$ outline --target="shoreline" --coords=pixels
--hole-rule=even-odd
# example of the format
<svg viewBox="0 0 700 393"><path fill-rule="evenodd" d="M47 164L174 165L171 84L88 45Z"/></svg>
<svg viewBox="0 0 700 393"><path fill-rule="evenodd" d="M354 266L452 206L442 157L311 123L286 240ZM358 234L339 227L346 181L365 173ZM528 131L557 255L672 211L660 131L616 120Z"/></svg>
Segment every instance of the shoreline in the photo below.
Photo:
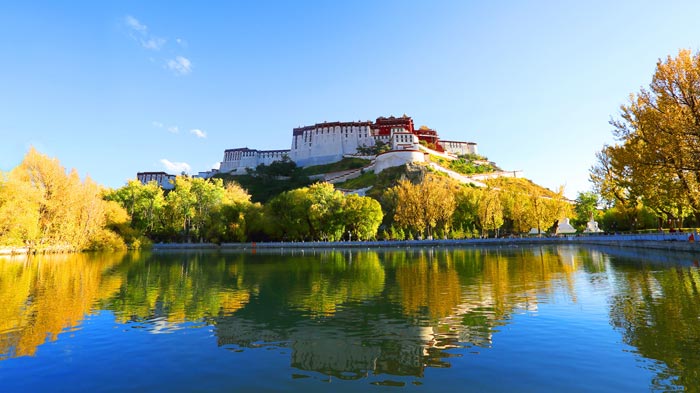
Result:
<svg viewBox="0 0 700 393"><path fill-rule="evenodd" d="M686 233L629 234L609 235L580 235L555 237L462 239L415 240L365 241L313 242L263 242L229 243L216 244L212 243L154 243L149 249L153 251L205 250L238 251L301 249L376 249L434 247L450 247L527 246L550 245L576 245L607 246L675 251L700 252L700 239L697 233ZM0 256L26 255L32 252L31 248L23 247L0 247ZM692 234L693 240L688 240Z"/></svg>
<svg viewBox="0 0 700 393"><path fill-rule="evenodd" d="M569 236L533 238L490 238L486 239L432 240L374 241L307 242L264 242L230 243L215 244L211 243L156 243L150 248L154 251L181 250L273 250L296 249L352 249L433 247L510 246L561 245L586 245L628 247L675 251L700 251L700 242L697 234L692 233L659 234L600 235ZM693 235L693 241L688 241L691 234Z"/></svg>

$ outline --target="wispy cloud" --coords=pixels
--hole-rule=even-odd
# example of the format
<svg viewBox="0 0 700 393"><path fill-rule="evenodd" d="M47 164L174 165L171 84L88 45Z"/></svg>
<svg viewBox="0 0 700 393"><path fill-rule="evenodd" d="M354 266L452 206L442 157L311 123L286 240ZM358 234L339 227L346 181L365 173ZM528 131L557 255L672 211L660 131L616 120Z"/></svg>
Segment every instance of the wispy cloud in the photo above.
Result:
<svg viewBox="0 0 700 393"><path fill-rule="evenodd" d="M152 124L155 127L161 129L165 129L170 133L174 134L178 134L179 132L179 127L175 125L167 126L163 123L158 121L153 121Z"/></svg>
<svg viewBox="0 0 700 393"><path fill-rule="evenodd" d="M184 162L172 162L166 159L161 159L160 161L167 171L173 173L173 172L178 174L183 172L188 173L191 171L191 166Z"/></svg>
<svg viewBox="0 0 700 393"><path fill-rule="evenodd" d="M207 136L207 134L203 131L199 129L193 129L189 132L200 138L206 138Z"/></svg>
<svg viewBox="0 0 700 393"><path fill-rule="evenodd" d="M154 35L150 33L147 26L131 15L127 15L124 19L125 24L129 29L131 38L138 42L144 48L150 50L159 50L166 44L167 40L163 38Z"/></svg>
<svg viewBox="0 0 700 393"><path fill-rule="evenodd" d="M192 65L190 60L182 56L177 56L173 59L167 60L166 64L166 68L173 72L176 75L182 76L190 74L192 70Z"/></svg>
<svg viewBox="0 0 700 393"><path fill-rule="evenodd" d="M141 44L144 48L152 50L160 50L162 46L166 43L166 40L162 38L156 37L151 37L151 38L144 40L141 41Z"/></svg>
<svg viewBox="0 0 700 393"><path fill-rule="evenodd" d="M168 43L167 39L152 33L146 24L143 23L131 15L126 15L123 19L123 24L128 31L128 35L143 48L150 51L159 51L165 47ZM179 37L174 39L174 43L168 46L167 52L169 52L176 57L166 58L164 56L158 59L151 58L152 63L156 61L177 76L185 76L191 74L193 66L190 59L180 54L183 51L189 46L185 39Z"/></svg>
<svg viewBox="0 0 700 393"><path fill-rule="evenodd" d="M132 29L136 31L146 33L147 31L147 27L139 22L137 19L130 15L125 16L125 23Z"/></svg>

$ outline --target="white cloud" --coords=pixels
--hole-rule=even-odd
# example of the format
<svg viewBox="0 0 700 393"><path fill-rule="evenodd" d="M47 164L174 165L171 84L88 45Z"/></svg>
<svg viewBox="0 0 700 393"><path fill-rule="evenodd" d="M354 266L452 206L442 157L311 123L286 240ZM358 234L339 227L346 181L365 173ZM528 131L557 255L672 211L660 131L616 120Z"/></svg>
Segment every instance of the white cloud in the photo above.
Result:
<svg viewBox="0 0 700 393"><path fill-rule="evenodd" d="M169 40L153 34L147 26L131 15L126 15L122 21L128 30L128 35L143 48L152 51L159 51L165 47ZM165 68L169 70L178 76L189 75L192 71L192 62L187 58L178 54L178 52L187 48L188 44L186 40L178 37L174 39L175 44L170 45L168 52L172 53L177 56L169 59L164 57L158 58L158 62L165 62ZM149 58L153 62L157 60ZM178 48L172 48L176 45Z"/></svg>
<svg viewBox="0 0 700 393"><path fill-rule="evenodd" d="M144 40L141 40L141 45L146 49L156 50L160 50L162 46L166 43L166 40L162 38L156 37L152 37Z"/></svg>
<svg viewBox="0 0 700 393"><path fill-rule="evenodd" d="M179 127L175 126L171 126L166 129L171 133L176 134L180 133L179 132Z"/></svg>
<svg viewBox="0 0 700 393"><path fill-rule="evenodd" d="M188 173L191 171L190 165L184 162L172 162L166 159L161 159L160 162L165 167L168 172L175 174L179 174L183 172Z"/></svg>
<svg viewBox="0 0 700 393"><path fill-rule="evenodd" d="M166 64L166 68L167 68L177 75L186 75L191 73L192 67L190 60L182 56L177 56L173 59L167 60Z"/></svg>
<svg viewBox="0 0 700 393"><path fill-rule="evenodd" d="M125 23L132 29L136 31L146 33L147 31L147 27L139 22L137 19L132 16L128 15L125 18Z"/></svg>
<svg viewBox="0 0 700 393"><path fill-rule="evenodd" d="M203 131L199 129L193 129L189 132L200 138L206 138L207 136L207 134Z"/></svg>
<svg viewBox="0 0 700 393"><path fill-rule="evenodd" d="M165 45L166 41L165 39L156 36L149 33L148 27L140 22L135 18L133 16L127 15L124 20L127 27L131 30L130 35L133 39L140 43L143 48L151 50L160 50Z"/></svg>
<svg viewBox="0 0 700 393"><path fill-rule="evenodd" d="M164 127L163 123L157 122L158 121L154 121L153 120L152 125L157 128L162 128Z"/></svg>

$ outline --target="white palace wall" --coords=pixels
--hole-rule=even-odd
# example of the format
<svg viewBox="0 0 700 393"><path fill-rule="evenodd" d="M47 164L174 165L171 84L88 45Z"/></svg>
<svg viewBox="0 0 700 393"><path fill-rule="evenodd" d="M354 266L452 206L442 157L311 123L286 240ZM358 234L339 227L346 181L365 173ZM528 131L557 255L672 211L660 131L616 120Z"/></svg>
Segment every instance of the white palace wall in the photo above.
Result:
<svg viewBox="0 0 700 393"><path fill-rule="evenodd" d="M418 150L398 150L396 151L391 151L380 154L376 158L374 172L378 174L384 170L391 167L400 166L412 162L426 162L425 155L427 154Z"/></svg>
<svg viewBox="0 0 700 393"><path fill-rule="evenodd" d="M341 160L345 154L355 154L359 146L374 146L375 142L370 125L344 124L332 125L327 126L320 124L295 130L293 137L290 158L301 167L331 163Z"/></svg>
<svg viewBox="0 0 700 393"><path fill-rule="evenodd" d="M226 150L224 154L224 158L220 165L219 172L224 173L234 173L239 174L244 173L247 168L253 169L262 164L268 165L275 161L279 161L289 154L290 150L283 150L261 151L252 149L243 148L237 149Z"/></svg>
<svg viewBox="0 0 700 393"><path fill-rule="evenodd" d="M439 143L442 148L447 152L458 155L477 154L477 147L476 143L471 142L453 141L448 141L440 140Z"/></svg>

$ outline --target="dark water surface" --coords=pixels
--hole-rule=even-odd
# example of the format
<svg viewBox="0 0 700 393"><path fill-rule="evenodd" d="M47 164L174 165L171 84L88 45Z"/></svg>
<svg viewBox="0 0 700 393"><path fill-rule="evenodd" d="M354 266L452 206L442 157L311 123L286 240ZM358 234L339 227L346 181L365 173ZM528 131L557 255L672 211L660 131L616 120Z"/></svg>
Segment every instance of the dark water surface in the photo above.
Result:
<svg viewBox="0 0 700 393"><path fill-rule="evenodd" d="M570 392L697 391L700 387L700 272L692 255L561 246L529 248L371 250L246 253L209 252L100 254L0 258L0 392L89 391L434 391Z"/></svg>

